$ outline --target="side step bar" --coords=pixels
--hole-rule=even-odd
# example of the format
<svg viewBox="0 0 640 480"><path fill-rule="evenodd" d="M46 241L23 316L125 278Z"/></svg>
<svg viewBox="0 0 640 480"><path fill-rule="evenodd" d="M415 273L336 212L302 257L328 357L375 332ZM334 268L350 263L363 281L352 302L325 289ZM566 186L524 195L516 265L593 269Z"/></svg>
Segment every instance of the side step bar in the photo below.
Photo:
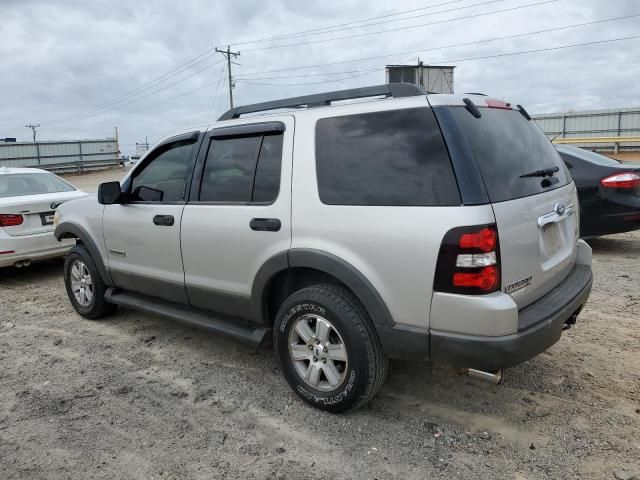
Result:
<svg viewBox="0 0 640 480"><path fill-rule="evenodd" d="M176 320L187 325L200 328L229 337L251 346L258 347L265 346L271 340L271 329L250 324L240 319L217 316L190 307L161 300L132 292L124 291L110 287L105 293L106 301L123 307L163 316Z"/></svg>

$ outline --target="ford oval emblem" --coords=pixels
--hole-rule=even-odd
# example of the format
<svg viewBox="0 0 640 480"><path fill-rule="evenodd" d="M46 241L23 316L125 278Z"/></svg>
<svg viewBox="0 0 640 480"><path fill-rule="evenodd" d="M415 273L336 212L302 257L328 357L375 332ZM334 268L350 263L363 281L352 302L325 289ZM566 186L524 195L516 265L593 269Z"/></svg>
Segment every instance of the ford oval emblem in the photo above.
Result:
<svg viewBox="0 0 640 480"><path fill-rule="evenodd" d="M50 208L53 210L57 209L61 204L61 202L53 202L50 204Z"/></svg>
<svg viewBox="0 0 640 480"><path fill-rule="evenodd" d="M554 210L558 216L562 216L565 212L566 207L565 206L563 203L558 203L554 206Z"/></svg>

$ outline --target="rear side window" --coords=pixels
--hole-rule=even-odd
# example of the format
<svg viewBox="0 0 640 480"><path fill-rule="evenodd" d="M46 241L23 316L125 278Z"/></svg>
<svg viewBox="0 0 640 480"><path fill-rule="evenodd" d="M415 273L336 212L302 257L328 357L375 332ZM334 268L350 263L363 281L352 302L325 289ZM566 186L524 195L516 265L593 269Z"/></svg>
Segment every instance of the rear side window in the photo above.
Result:
<svg viewBox="0 0 640 480"><path fill-rule="evenodd" d="M481 118L474 117L463 107L449 107L452 112L464 135L474 155L486 186L490 201L494 203L542 193L568 184L570 180L561 157L551 143L533 121L528 121L518 111L501 109L481 108ZM539 176L521 177L536 171L556 167L560 170L553 175L551 185L545 187L549 181L543 182L544 178Z"/></svg>
<svg viewBox="0 0 640 480"><path fill-rule="evenodd" d="M446 147L431 108L415 108L319 119L316 129L316 165L320 198L323 203L333 205L414 206L434 206L457 205L461 203L456 181Z"/></svg>
<svg viewBox="0 0 640 480"><path fill-rule="evenodd" d="M203 174L199 200L211 202L227 202L231 203L246 202L267 203L275 201L279 193L283 138L281 134L258 135L224 138L216 138L211 140Z"/></svg>

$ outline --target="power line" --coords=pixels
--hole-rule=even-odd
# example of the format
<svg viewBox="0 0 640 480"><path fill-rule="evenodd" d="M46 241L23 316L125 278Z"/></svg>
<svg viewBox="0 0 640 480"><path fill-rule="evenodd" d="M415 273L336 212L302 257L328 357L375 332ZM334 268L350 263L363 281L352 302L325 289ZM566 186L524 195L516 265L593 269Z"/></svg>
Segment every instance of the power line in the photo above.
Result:
<svg viewBox="0 0 640 480"><path fill-rule="evenodd" d="M155 107L172 101L208 87L215 85L220 85L222 78L215 82L211 82L200 86L182 93L147 106L136 110L132 112L125 113L120 115L103 120L98 121L85 126L85 127L91 127L102 124L107 122L111 122L118 119L145 111Z"/></svg>
<svg viewBox="0 0 640 480"><path fill-rule="evenodd" d="M541 30L499 37L488 38L475 41L441 46L418 50L399 52L389 54L358 58L340 61L318 64L290 67L268 70L257 71L250 74L240 74L235 76L238 81L247 78L251 79L252 75L257 74L274 73L299 70L307 70L312 68L345 64L392 57L396 57L402 55L417 54L449 48L453 48L476 45L478 44L517 38L539 34L565 30L609 22L622 20L640 17L640 14L629 15L611 18L558 27L554 27ZM277 77L260 77L264 79L294 78L326 74L307 74L305 75L292 75Z"/></svg>
<svg viewBox="0 0 640 480"><path fill-rule="evenodd" d="M452 63L459 63L467 61L490 59L527 54L545 52L586 46L603 44L636 39L640 38L640 35L630 36L604 40L580 43L568 45L535 49L482 56L460 58L445 60L439 60L433 63L445 64ZM344 80L345 78L334 80L328 80L320 82L301 83L275 84L260 83L244 80L236 80L239 82L255 85L280 86L296 86L329 83ZM379 67L375 69L359 70L364 74L379 71ZM349 79L354 77L345 77Z"/></svg>
<svg viewBox="0 0 640 480"><path fill-rule="evenodd" d="M325 39L312 40L298 43L292 43L273 46L260 47L244 50L244 52L259 51L279 48L294 47L340 40L380 34L410 29L447 23L490 15L514 11L526 8L559 2L559 0L546 0L544 1L504 9L458 17L421 24L400 27L396 27L391 29L381 30L337 37Z"/></svg>
<svg viewBox="0 0 640 480"><path fill-rule="evenodd" d="M362 23L406 14L452 4L459 3L467 0L455 0L434 5L373 17L366 19L349 22L330 26L301 31L283 35L233 43L236 46L257 43L262 43L304 36L308 36L312 34L318 35L357 28L362 28L380 24L394 22L425 16L448 12L450 11L473 7L478 5L470 5L454 9L420 15L370 24L358 25ZM486 3L493 3L505 0L494 0Z"/></svg>
<svg viewBox="0 0 640 480"><path fill-rule="evenodd" d="M179 74L191 67L203 62L209 57L213 55L213 51L208 49L184 63L145 83L110 100L97 105L85 111L78 112L67 116L59 117L46 121L47 124L85 115L95 111L103 107L138 93Z"/></svg>
<svg viewBox="0 0 640 480"><path fill-rule="evenodd" d="M217 102L218 96L217 98L219 88L221 83L222 83L224 87L223 77L224 73L226 66L227 65L224 65L220 73L218 82L213 96L211 102L207 115L206 119L206 123L208 123L212 112Z"/></svg>
<svg viewBox="0 0 640 480"><path fill-rule="evenodd" d="M223 61L219 61L194 72L189 75L151 92L136 98L128 102L128 105L138 102L143 99L156 94L182 82L208 69L223 63ZM81 121L89 119L96 116L102 115L119 107L115 104L120 103L116 101L113 105L105 109L104 108L88 114L72 119L52 123L48 125L55 125L63 123L67 123L73 121ZM144 91L138 92L143 93Z"/></svg>
<svg viewBox="0 0 640 480"><path fill-rule="evenodd" d="M62 117L48 121L47 124L53 124L90 118L98 115L101 110L111 111L114 108L105 108L111 107L131 97L132 98L167 80L183 72L188 68L198 64L206 60L214 52L207 50L181 65L152 80L109 101L100 104L86 111ZM431 23L432 24L449 22L494 13L498 13L540 4L551 3L559 0L550 0L536 4L526 5L484 14L479 14ZM342 38L350 38L352 36L329 39L325 39L312 42L304 42L298 45L336 40ZM353 35L358 36L369 35L391 31L396 31L396 28L377 32L369 32L365 34ZM504 0L492 0L487 2L464 7L466 8L491 3ZM282 45L274 47L267 47L252 49L248 51L284 47L289 45ZM232 101L232 81L231 77L229 83L230 97L230 104ZM240 52L231 52L228 46L228 64L230 64L231 53L235 54ZM403 27L399 29L413 28L431 24ZM169 87L176 84L194 75L190 75L184 79L173 83ZM153 94L163 90L169 86L156 90ZM457 2L446 2L440 5L452 4ZM394 14L389 14L388 16L400 15L404 12ZM431 8L438 5L423 8ZM231 72L229 67L229 75L231 76ZM373 20L378 17L372 17ZM146 95L141 98L143 98L150 95ZM421 9L413 9L416 11ZM217 49L214 51L221 51Z"/></svg>

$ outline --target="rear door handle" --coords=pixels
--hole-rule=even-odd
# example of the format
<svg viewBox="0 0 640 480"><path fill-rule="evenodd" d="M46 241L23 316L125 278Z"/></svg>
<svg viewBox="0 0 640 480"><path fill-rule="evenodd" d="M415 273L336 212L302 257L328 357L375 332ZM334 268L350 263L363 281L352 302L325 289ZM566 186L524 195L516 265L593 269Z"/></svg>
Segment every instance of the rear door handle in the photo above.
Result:
<svg viewBox="0 0 640 480"><path fill-rule="evenodd" d="M275 232L280 230L281 226L280 220L275 218L253 218L250 222L250 228L255 231L271 231Z"/></svg>
<svg viewBox="0 0 640 480"><path fill-rule="evenodd" d="M173 226L174 224L174 217L171 215L157 215L153 217L153 222L155 225L162 226Z"/></svg>

